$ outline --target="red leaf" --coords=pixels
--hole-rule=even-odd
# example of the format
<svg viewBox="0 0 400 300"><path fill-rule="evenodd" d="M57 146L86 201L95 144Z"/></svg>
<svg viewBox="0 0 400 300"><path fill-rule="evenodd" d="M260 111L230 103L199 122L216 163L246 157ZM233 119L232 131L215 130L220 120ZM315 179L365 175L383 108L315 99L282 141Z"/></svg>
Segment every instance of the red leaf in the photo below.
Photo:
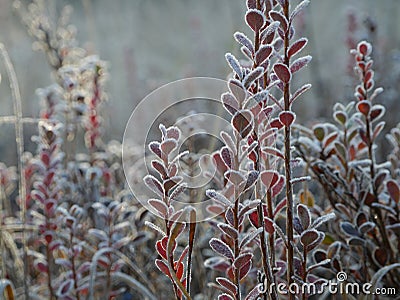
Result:
<svg viewBox="0 0 400 300"><path fill-rule="evenodd" d="M396 202L397 203L399 203L400 199L400 190L399 185L393 180L389 180L391 181L388 181L386 185L387 185L387 189L392 200Z"/></svg>
<svg viewBox="0 0 400 300"><path fill-rule="evenodd" d="M167 215L168 209L167 205L163 202L157 199L151 199L147 202L162 216L160 217L164 217Z"/></svg>
<svg viewBox="0 0 400 300"><path fill-rule="evenodd" d="M166 276L171 277L170 274L169 268L168 267L165 263L165 262L159 259L156 259L155 262L156 265L159 270L166 275Z"/></svg>
<svg viewBox="0 0 400 300"><path fill-rule="evenodd" d="M252 261L250 261L252 260L248 261L248 263L243 266L242 267L239 272L239 279L241 280L245 277L246 277L250 270L252 266Z"/></svg>
<svg viewBox="0 0 400 300"><path fill-rule="evenodd" d="M238 256L235 260L233 264L236 269L240 269L242 268L252 260L253 254L249 253L245 253Z"/></svg>
<svg viewBox="0 0 400 300"><path fill-rule="evenodd" d="M272 46L268 45L262 45L257 52L255 56L256 63L259 65L261 65L265 60L269 58L272 52Z"/></svg>
<svg viewBox="0 0 400 300"><path fill-rule="evenodd" d="M264 219L264 226L266 231L271 235L275 232L274 225L273 227L273 222L270 218L266 217Z"/></svg>
<svg viewBox="0 0 400 300"><path fill-rule="evenodd" d="M255 211L251 213L250 212L249 217L250 221L253 225L254 226L257 228L259 227L258 214L258 213L259 212Z"/></svg>
<svg viewBox="0 0 400 300"><path fill-rule="evenodd" d="M163 197L164 193L164 191L161 184L155 177L151 175L148 175L144 177L144 181L147 187L159 196L162 197Z"/></svg>
<svg viewBox="0 0 400 300"><path fill-rule="evenodd" d="M167 138L162 142L160 146L161 150L165 155L169 155L170 153L176 149L177 145L178 145L176 140L175 139Z"/></svg>
<svg viewBox="0 0 400 300"><path fill-rule="evenodd" d="M234 300L234 299L233 297L229 295L224 293L225 294L222 294L218 296L218 300Z"/></svg>
<svg viewBox="0 0 400 300"><path fill-rule="evenodd" d="M290 67L290 71L292 74L298 71L305 66L311 61L312 57L308 55L297 59L292 63Z"/></svg>
<svg viewBox="0 0 400 300"><path fill-rule="evenodd" d="M290 111L284 111L279 114L279 119L282 124L287 127L290 127L293 123L294 122L296 117L294 113Z"/></svg>
<svg viewBox="0 0 400 300"><path fill-rule="evenodd" d="M159 161L154 160L153 159L151 163L153 168L153 169L157 171L164 179L167 175L166 171L164 167Z"/></svg>
<svg viewBox="0 0 400 300"><path fill-rule="evenodd" d="M305 38L300 38L300 39L293 43L289 49L288 52L288 56L289 58L301 51L307 44L308 40Z"/></svg>
<svg viewBox="0 0 400 300"><path fill-rule="evenodd" d="M286 198L284 199L277 204L275 208L273 213L274 217L275 218L278 213L285 207L286 207L287 203Z"/></svg>
<svg viewBox="0 0 400 300"><path fill-rule="evenodd" d="M156 245L156 249L160 256L164 258L165 259L167 259L167 256L165 248L162 246L162 242L161 241L157 241Z"/></svg>
<svg viewBox="0 0 400 300"><path fill-rule="evenodd" d="M278 78L284 83L286 83L290 82L291 78L291 73L286 65L285 65L281 63L276 63L273 68Z"/></svg>
<svg viewBox="0 0 400 300"><path fill-rule="evenodd" d="M149 144L149 149L155 154L159 157L161 158L161 154L160 143L155 141L154 141Z"/></svg>
<svg viewBox="0 0 400 300"><path fill-rule="evenodd" d="M279 177L279 173L275 171L264 171L260 174L261 180L262 182L267 189L268 189L274 186L278 181Z"/></svg>
<svg viewBox="0 0 400 300"><path fill-rule="evenodd" d="M278 21L280 24L280 26L284 32L286 32L288 28L288 21L285 16L281 13L276 11L270 11L269 16L270 14L271 19L275 20L273 21Z"/></svg>
<svg viewBox="0 0 400 300"><path fill-rule="evenodd" d="M363 114L364 116L368 116L369 112L370 112L371 106L368 100L362 100L364 101L360 101L357 105L357 110Z"/></svg>
<svg viewBox="0 0 400 300"><path fill-rule="evenodd" d="M220 153L217 152L213 154L213 161L218 171L222 174L226 173L227 167L222 158Z"/></svg>
<svg viewBox="0 0 400 300"><path fill-rule="evenodd" d="M244 138L250 133L252 129L253 117L250 111L246 110L242 110L242 111L236 113L233 118L232 120L232 124L233 126L240 135Z"/></svg>
<svg viewBox="0 0 400 300"><path fill-rule="evenodd" d="M363 41L359 43L357 47L358 52L362 54L364 56L369 56L371 54L372 50L372 45L365 41Z"/></svg>
<svg viewBox="0 0 400 300"><path fill-rule="evenodd" d="M176 139L174 140L179 140L180 136L181 136L181 134L180 130L176 127L172 126L167 129L167 138Z"/></svg>
<svg viewBox="0 0 400 300"><path fill-rule="evenodd" d="M182 262L178 262L178 267L175 266L176 271L176 275L180 281L182 279L184 272L184 264Z"/></svg>
<svg viewBox="0 0 400 300"><path fill-rule="evenodd" d="M285 183L285 178L284 176L280 176L279 182L272 188L272 197L274 197L278 195L282 190Z"/></svg>
<svg viewBox="0 0 400 300"><path fill-rule="evenodd" d="M284 126L283 125L279 120L280 119L275 118L277 119L273 119L270 123L271 128L275 128L279 130L280 129Z"/></svg>
<svg viewBox="0 0 400 300"><path fill-rule="evenodd" d="M221 149L221 153L220 155L222 160L226 166L230 169L232 166L232 156L230 151L228 147L224 147Z"/></svg>
<svg viewBox="0 0 400 300"><path fill-rule="evenodd" d="M255 32L257 32L264 26L265 22L265 18L264 14L260 11L255 9L249 9L246 14L245 18L247 23L251 29Z"/></svg>
<svg viewBox="0 0 400 300"><path fill-rule="evenodd" d="M236 294L237 288L231 281L225 278L221 277L217 277L216 280L220 285L224 287L230 291L234 294Z"/></svg>

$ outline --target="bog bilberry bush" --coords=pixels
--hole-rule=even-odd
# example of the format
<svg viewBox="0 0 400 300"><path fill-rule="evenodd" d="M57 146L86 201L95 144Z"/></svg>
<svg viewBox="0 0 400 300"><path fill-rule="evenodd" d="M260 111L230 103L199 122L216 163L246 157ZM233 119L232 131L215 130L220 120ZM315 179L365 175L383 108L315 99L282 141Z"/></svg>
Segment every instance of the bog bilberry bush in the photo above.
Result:
<svg viewBox="0 0 400 300"><path fill-rule="evenodd" d="M139 159L144 155L133 146L130 159L136 162L128 172L154 195L147 201L149 209L159 217L150 216L132 197L121 171L121 143L104 139L103 106L106 100L107 64L78 46L75 29L68 22L69 7L64 10L59 20L54 21L46 14L42 1L36 0L26 9L18 2L16 6L37 48L45 53L53 72L54 84L39 91L42 107L39 119L23 118L16 76L4 47L0 47L14 95L14 115L0 120L15 123L19 162L16 168L0 163L0 225L1 269L0 294L7 299L215 299L223 300L256 299L306 299L313 295L311 291L296 289L284 296L276 287L310 284L320 287L328 280L336 280L337 272L345 272L349 283L370 283L372 287L396 288L400 287L400 125L390 128L386 136L392 149L385 160L377 155L385 125L385 105L376 103L384 89L375 87L372 45L368 42L347 41L356 47L351 52L357 82L354 93L355 101L334 104L332 121L314 123L310 128L297 122L293 106L312 85L302 82L301 70L311 62L311 56L303 53L309 41L296 33L296 21L310 1L276 0L247 0L244 19L252 36L237 31L233 37L239 44L243 57L239 58L228 52L225 57L232 70L221 104L228 116L229 126L219 132L222 144L205 160L199 150L187 139L188 151L182 151L180 146L189 128L159 125L161 137L147 145L151 168L147 175ZM35 153L24 153L24 123L36 123L39 134L31 139L38 145ZM203 222L196 222L200 214L191 204L199 200L208 200L207 210L217 217ZM211 178L209 184L198 189L192 188L189 175L199 172ZM199 125L189 120L190 130Z"/></svg>

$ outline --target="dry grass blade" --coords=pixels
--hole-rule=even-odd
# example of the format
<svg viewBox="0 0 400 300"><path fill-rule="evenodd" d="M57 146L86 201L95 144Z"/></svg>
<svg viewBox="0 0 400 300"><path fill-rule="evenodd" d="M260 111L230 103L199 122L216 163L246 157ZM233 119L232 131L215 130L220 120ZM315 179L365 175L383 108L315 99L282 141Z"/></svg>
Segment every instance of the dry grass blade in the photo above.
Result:
<svg viewBox="0 0 400 300"><path fill-rule="evenodd" d="M24 144L22 116L22 101L19 88L16 74L10 58L3 44L0 43L0 52L3 59L6 67L7 73L10 83L10 88L12 93L13 101L13 106L14 114L16 118L15 123L15 130L17 149L18 163L19 185L19 195L22 200L21 205L21 221L24 226L26 222L26 205L25 201L26 197L26 181L23 170L24 170L23 160L22 158L24 151ZM23 250L24 270L25 274L28 274L27 251L26 238L26 234L25 229L22 234L23 238ZM26 299L28 299L29 291L28 284L27 280L29 279L25 275L24 280L24 291Z"/></svg>

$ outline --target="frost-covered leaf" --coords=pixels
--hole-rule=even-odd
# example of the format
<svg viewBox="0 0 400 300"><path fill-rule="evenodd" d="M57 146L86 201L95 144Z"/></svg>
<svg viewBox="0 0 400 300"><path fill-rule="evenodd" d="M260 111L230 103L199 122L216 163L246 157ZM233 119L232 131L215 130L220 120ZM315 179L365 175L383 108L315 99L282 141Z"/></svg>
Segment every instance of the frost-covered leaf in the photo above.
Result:
<svg viewBox="0 0 400 300"><path fill-rule="evenodd" d="M296 116L294 112L290 111L282 111L279 115L279 120L284 126L289 127L293 124L296 118Z"/></svg>
<svg viewBox="0 0 400 300"><path fill-rule="evenodd" d="M248 74L247 74L243 80L243 84L246 89L247 89L257 80L263 75L264 71L265 70L261 67L258 67L254 69Z"/></svg>
<svg viewBox="0 0 400 300"><path fill-rule="evenodd" d="M227 258L232 260L234 259L234 255L232 251L229 247L229 246L219 239L215 238L212 238L209 243L211 248L217 253Z"/></svg>
<svg viewBox="0 0 400 300"><path fill-rule="evenodd" d="M225 293L222 294L218 296L218 300L235 300L233 297Z"/></svg>
<svg viewBox="0 0 400 300"><path fill-rule="evenodd" d="M298 71L309 63L312 59L312 57L308 55L297 59L292 63L290 67L290 71L292 74Z"/></svg>
<svg viewBox="0 0 400 300"><path fill-rule="evenodd" d="M245 47L253 54L254 54L254 47L251 41L244 33L240 32L236 32L234 35L235 40Z"/></svg>
<svg viewBox="0 0 400 300"><path fill-rule="evenodd" d="M240 255L234 260L233 264L236 269L240 269L251 261L253 254L251 253L245 253Z"/></svg>
<svg viewBox="0 0 400 300"><path fill-rule="evenodd" d="M398 204L400 200L400 189L398 183L393 180L389 180L386 184L387 189L390 196L392 200Z"/></svg>
<svg viewBox="0 0 400 300"><path fill-rule="evenodd" d="M376 289L382 281L383 277L391 271L391 270L400 268L400 263L395 263L381 268L381 269L374 274L371 280L371 284L372 284L371 290L376 290Z"/></svg>
<svg viewBox="0 0 400 300"><path fill-rule="evenodd" d="M210 189L206 191L206 195L210 198L213 199L218 202L225 206L229 206L228 207L232 204L225 196L218 192L212 189Z"/></svg>
<svg viewBox="0 0 400 300"><path fill-rule="evenodd" d="M319 217L312 223L311 227L316 229L323 224L327 222L336 218L336 217L335 213L330 213Z"/></svg>
<svg viewBox="0 0 400 300"><path fill-rule="evenodd" d="M310 1L308 0L304 0L298 4L293 10L289 19L291 23L295 17L307 6L309 5Z"/></svg>
<svg viewBox="0 0 400 300"><path fill-rule="evenodd" d="M167 156L173 151L177 148L178 144L176 140L171 138L166 138L160 145L161 151Z"/></svg>
<svg viewBox="0 0 400 300"><path fill-rule="evenodd" d="M253 128L253 116L249 110L241 110L243 111L239 111L233 116L232 120L232 124L235 129L241 136L243 138L247 137L250 133Z"/></svg>
<svg viewBox="0 0 400 300"><path fill-rule="evenodd" d="M364 56L369 56L372 52L372 45L369 43L365 41L361 41L357 46L357 51Z"/></svg>
<svg viewBox="0 0 400 300"><path fill-rule="evenodd" d="M175 139L177 142L180 138L181 134L181 132L179 128L175 126L172 126L168 128L166 132L166 137L171 139Z"/></svg>
<svg viewBox="0 0 400 300"><path fill-rule="evenodd" d="M225 144L233 153L237 153L236 145L235 144L232 138L227 132L221 130L220 135L223 140Z"/></svg>
<svg viewBox="0 0 400 300"><path fill-rule="evenodd" d="M237 238L239 234L237 230L233 227L228 224L220 223L217 225L220 230L225 234L234 239L236 239Z"/></svg>
<svg viewBox="0 0 400 300"><path fill-rule="evenodd" d="M266 60L270 57L273 50L272 46L268 45L262 45L256 53L255 56L255 60L258 65L260 65Z"/></svg>
<svg viewBox="0 0 400 300"><path fill-rule="evenodd" d="M223 93L221 97L222 102L226 110L232 114L232 115L236 113L238 110L239 104L235 97L230 93Z"/></svg>
<svg viewBox="0 0 400 300"><path fill-rule="evenodd" d="M278 182L279 178L279 173L275 171L267 170L265 171L263 171L260 175L261 180L264 186L268 189L272 187Z"/></svg>
<svg viewBox="0 0 400 300"><path fill-rule="evenodd" d="M261 227L253 231L246 234L244 238L240 241L239 248L244 248L246 246L256 238L263 230Z"/></svg>
<svg viewBox="0 0 400 300"><path fill-rule="evenodd" d="M166 216L168 212L168 208L166 204L163 202L157 199L151 199L147 202L163 217L165 217Z"/></svg>
<svg viewBox="0 0 400 300"><path fill-rule="evenodd" d="M280 80L284 83L286 83L290 82L291 78L291 71L289 71L288 67L285 65L281 63L276 63L273 68L275 73Z"/></svg>
<svg viewBox="0 0 400 300"><path fill-rule="evenodd" d="M277 21L280 23L280 26L285 34L286 30L287 32L288 26L288 21L285 16L281 13L273 10L269 12L269 15L272 20Z"/></svg>
<svg viewBox="0 0 400 300"><path fill-rule="evenodd" d="M247 276L251 269L252 265L252 261L251 260L249 261L244 265L240 268L239 275L240 280L241 280Z"/></svg>
<svg viewBox="0 0 400 300"><path fill-rule="evenodd" d="M311 217L310 212L307 206L303 205L304 204L299 204L297 207L297 214L301 222L303 229L307 229L310 227L311 221Z"/></svg>
<svg viewBox="0 0 400 300"><path fill-rule="evenodd" d="M308 40L305 38L301 38L299 39L291 45L289 49L287 54L289 58L290 58L300 52L307 44Z"/></svg>
<svg viewBox="0 0 400 300"><path fill-rule="evenodd" d="M284 185L285 185L286 179L284 176L280 176L279 181L273 186L272 191L272 197L274 197L280 194L283 189Z"/></svg>
<svg viewBox="0 0 400 300"><path fill-rule="evenodd" d="M263 42L265 44L269 44L273 41L275 34L276 31L280 24L278 21L271 22L262 32L260 36L260 38Z"/></svg>
<svg viewBox="0 0 400 300"><path fill-rule="evenodd" d="M221 158L224 163L228 168L232 168L233 159L232 156L231 152L228 147L223 147L221 150L220 154Z"/></svg>
<svg viewBox="0 0 400 300"><path fill-rule="evenodd" d="M259 171L257 171L253 170L248 173L246 185L245 184L244 191L245 191L251 187L253 186L253 185L256 181L257 180L259 175Z"/></svg>
<svg viewBox="0 0 400 300"><path fill-rule="evenodd" d="M343 232L348 235L351 236L359 236L359 232L357 230L354 226L354 225L346 221L345 222L341 222L340 226Z"/></svg>
<svg viewBox="0 0 400 300"><path fill-rule="evenodd" d="M379 123L378 123L374 129L372 137L372 140L375 140L382 131L385 125L385 122L383 121Z"/></svg>
<svg viewBox="0 0 400 300"><path fill-rule="evenodd" d="M236 294L237 289L236 285L229 280L229 279L221 277L217 277L216 280L219 284L228 290L234 295Z"/></svg>
<svg viewBox="0 0 400 300"><path fill-rule="evenodd" d="M161 158L161 152L160 143L156 141L152 141L154 142L150 142L148 147L149 147L150 150L156 155Z"/></svg>
<svg viewBox="0 0 400 300"><path fill-rule="evenodd" d="M151 162L153 169L157 171L162 177L166 177L167 176L167 172L164 166L160 162L156 160L152 160Z"/></svg>
<svg viewBox="0 0 400 300"><path fill-rule="evenodd" d="M159 259L156 259L155 262L156 265L159 270L167 276L170 277L170 272L168 267L165 262Z"/></svg>
<svg viewBox="0 0 400 300"><path fill-rule="evenodd" d="M246 300L255 300L259 299L260 291L262 290L263 286L263 284L261 283L259 284L257 284L247 295L245 299Z"/></svg>
<svg viewBox="0 0 400 300"><path fill-rule="evenodd" d="M147 187L155 193L162 198L164 196L164 192L163 188L161 184L154 176L150 175L146 175L144 178L144 181Z"/></svg>
<svg viewBox="0 0 400 300"><path fill-rule="evenodd" d="M371 108L371 104L370 104L369 100L363 100L357 103L357 110L365 116L368 116L369 113Z"/></svg>
<svg viewBox="0 0 400 300"><path fill-rule="evenodd" d="M319 236L318 231L314 229L310 229L312 230L307 230L302 233L300 239L301 243L306 247L311 244L318 240Z"/></svg>
<svg viewBox="0 0 400 300"><path fill-rule="evenodd" d="M243 73L239 62L236 58L235 56L230 53L227 53L225 56L226 59L228 63L232 69L238 76L238 77L242 79L243 77Z"/></svg>
<svg viewBox="0 0 400 300"><path fill-rule="evenodd" d="M68 296L71 291L73 288L74 284L74 280L72 279L66 279L68 280L64 280L60 285L56 293L58 297L63 297L61 298Z"/></svg>
<svg viewBox="0 0 400 300"><path fill-rule="evenodd" d="M257 32L263 27L264 27L266 19L265 20L265 15L260 11L256 9L249 9L246 13L245 18L246 22L251 29L255 32Z"/></svg>

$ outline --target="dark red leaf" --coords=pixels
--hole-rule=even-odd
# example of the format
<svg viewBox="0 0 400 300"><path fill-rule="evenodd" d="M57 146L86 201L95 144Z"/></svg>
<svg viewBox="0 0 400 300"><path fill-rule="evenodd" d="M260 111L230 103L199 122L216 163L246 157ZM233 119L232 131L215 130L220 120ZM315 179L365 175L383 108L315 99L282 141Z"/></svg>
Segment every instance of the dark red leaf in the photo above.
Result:
<svg viewBox="0 0 400 300"><path fill-rule="evenodd" d="M290 127L293 123L295 120L296 116L293 112L289 111L284 111L279 114L279 119L282 124L287 127Z"/></svg>
<svg viewBox="0 0 400 300"><path fill-rule="evenodd" d="M300 38L300 39L293 43L290 47L288 51L288 56L289 58L301 51L307 44L308 40L305 38Z"/></svg>
<svg viewBox="0 0 400 300"><path fill-rule="evenodd" d="M264 26L265 22L265 18L264 14L260 11L255 9L249 9L246 14L245 18L248 25L254 32L257 32Z"/></svg>
<svg viewBox="0 0 400 300"><path fill-rule="evenodd" d="M386 185L387 185L387 189L392 200L396 202L398 204L400 200L400 189L398 183L393 180L389 180L391 181L388 181Z"/></svg>
<svg viewBox="0 0 400 300"><path fill-rule="evenodd" d="M290 82L291 78L291 73L286 65L285 65L281 63L278 63L274 65L274 71L277 76L283 83L287 83Z"/></svg>

